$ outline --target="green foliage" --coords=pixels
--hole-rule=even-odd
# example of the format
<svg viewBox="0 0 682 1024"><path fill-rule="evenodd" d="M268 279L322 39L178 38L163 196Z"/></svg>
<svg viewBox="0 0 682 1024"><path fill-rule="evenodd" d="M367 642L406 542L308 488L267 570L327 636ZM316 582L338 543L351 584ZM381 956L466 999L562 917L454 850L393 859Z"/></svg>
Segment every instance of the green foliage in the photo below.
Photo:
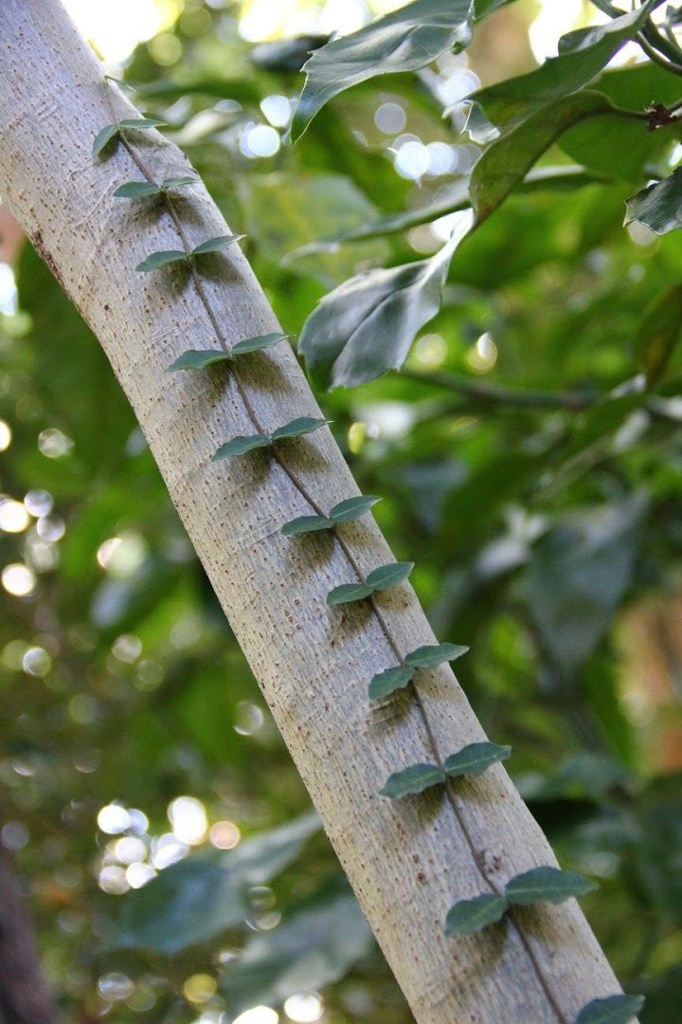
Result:
<svg viewBox="0 0 682 1024"><path fill-rule="evenodd" d="M93 157L98 157L107 149L112 141L118 141L122 131L131 130L143 130L160 127L166 124L165 120L155 117L124 119L104 126L98 133L93 142L92 153Z"/></svg>
<svg viewBox="0 0 682 1024"><path fill-rule="evenodd" d="M444 770L435 765L427 764L415 764L401 771L392 774L380 791L381 794L392 799L398 799L410 795L420 794L427 789L445 783L446 777Z"/></svg>
<svg viewBox="0 0 682 1024"><path fill-rule="evenodd" d="M626 201L626 214L625 223L639 222L661 236L682 226L680 211L682 205L682 168L676 168L668 177L639 191L632 197Z"/></svg>
<svg viewBox="0 0 682 1024"><path fill-rule="evenodd" d="M639 1014L644 1005L644 998L640 996L615 995L601 999L596 999L592 1001L583 1008L576 1019L575 1024L626 1024Z"/></svg>
<svg viewBox="0 0 682 1024"><path fill-rule="evenodd" d="M491 924L499 922L508 910L508 903L504 896L494 893L480 895L472 899L460 901L452 906L447 914L444 929L446 935L467 935L476 933Z"/></svg>
<svg viewBox="0 0 682 1024"><path fill-rule="evenodd" d="M152 253L137 265L135 269L139 272L150 272L175 263L189 263L190 254L183 250L163 250Z"/></svg>
<svg viewBox="0 0 682 1024"><path fill-rule="evenodd" d="M465 775L480 775L494 764L507 759L511 753L511 746L502 746L487 741L469 744L455 754L450 755L444 762L444 769L447 776L454 778Z"/></svg>
<svg viewBox="0 0 682 1024"><path fill-rule="evenodd" d="M333 529L336 524L355 520L368 512L381 498L369 495L345 499L335 505L330 511L328 516L308 515L296 518L284 524L281 530L282 534L286 536L300 535L311 532Z"/></svg>
<svg viewBox="0 0 682 1024"><path fill-rule="evenodd" d="M505 895L510 905L529 905L538 902L547 902L558 904L572 897L580 897L597 888L595 883L575 872L562 870L548 866L542 866L520 874L507 883L505 887Z"/></svg>
<svg viewBox="0 0 682 1024"><path fill-rule="evenodd" d="M371 680L368 691L369 699L377 700L388 696L399 689L404 689L414 677L415 669L408 666L396 666L376 674Z"/></svg>
<svg viewBox="0 0 682 1024"><path fill-rule="evenodd" d="M236 343L232 348L229 355L233 358L238 356L260 351L270 348L289 338L291 336L272 331L271 333L243 340Z"/></svg>
<svg viewBox="0 0 682 1024"><path fill-rule="evenodd" d="M204 369L208 366L228 360L230 358L226 352L215 349L207 349L205 350L189 350L185 352L179 357L167 368L167 372L175 372L183 370L197 370Z"/></svg>
<svg viewBox="0 0 682 1024"><path fill-rule="evenodd" d="M249 453L259 448L268 447L279 441L299 437L313 432L328 424L329 420L311 417L298 417L269 434L258 433L251 435L239 435L219 447L212 457L212 461L220 461L230 458L239 457Z"/></svg>
<svg viewBox="0 0 682 1024"><path fill-rule="evenodd" d="M447 643L443 644L423 646L411 652L404 657L406 665L418 668L430 668L446 662L454 661L468 652L469 647Z"/></svg>

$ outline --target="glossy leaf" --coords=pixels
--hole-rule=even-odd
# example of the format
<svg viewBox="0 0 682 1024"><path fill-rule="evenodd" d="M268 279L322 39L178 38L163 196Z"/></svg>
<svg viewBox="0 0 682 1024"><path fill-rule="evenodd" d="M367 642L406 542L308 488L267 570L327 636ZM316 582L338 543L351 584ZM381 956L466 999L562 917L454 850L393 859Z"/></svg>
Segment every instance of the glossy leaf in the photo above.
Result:
<svg viewBox="0 0 682 1024"><path fill-rule="evenodd" d="M496 84L475 93L472 98L483 117L477 123L476 139L490 141L490 126L509 126L587 85L608 63L624 44L634 37L641 28L657 0L649 0L640 9L609 20L606 24L593 27L582 39L579 46L548 60L534 71Z"/></svg>
<svg viewBox="0 0 682 1024"><path fill-rule="evenodd" d="M381 794L392 799L396 799L411 795L418 794L431 787L444 784L446 777L444 771L436 765L426 764L417 764L392 774L380 791Z"/></svg>
<svg viewBox="0 0 682 1024"><path fill-rule="evenodd" d="M270 439L267 435L259 434L253 435L239 435L219 447L212 457L212 461L221 461L230 458L241 456L259 448L263 448L268 446L272 443Z"/></svg>
<svg viewBox="0 0 682 1024"><path fill-rule="evenodd" d="M229 356L223 351L215 349L209 349L207 350L189 350L185 352L180 356L167 368L167 372L176 372L182 370L198 370L203 369L210 365L228 360Z"/></svg>
<svg viewBox="0 0 682 1024"><path fill-rule="evenodd" d="M99 156L102 152L113 139L118 137L119 131L119 127L117 123L112 123L103 127L97 134L93 142L92 153L93 157Z"/></svg>
<svg viewBox="0 0 682 1024"><path fill-rule="evenodd" d="M270 348L289 338L289 335L278 333L271 333L264 335L245 339L236 343L232 348L230 352L231 356L239 356L259 351Z"/></svg>
<svg viewBox="0 0 682 1024"><path fill-rule="evenodd" d="M352 278L326 296L306 321L300 336L299 348L312 378L319 387L329 388L341 385L351 387L373 379L390 369L398 369L406 359L417 332L438 312L442 288L454 250L469 230L472 220L470 213L462 213L450 241L433 258L389 269L375 270Z"/></svg>
<svg viewBox="0 0 682 1024"><path fill-rule="evenodd" d="M644 1008L645 998L639 995L618 995L593 1000L582 1008L574 1024L627 1024Z"/></svg>
<svg viewBox="0 0 682 1024"><path fill-rule="evenodd" d="M444 929L446 935L468 935L480 931L489 925L500 921L509 907L504 895L489 893L467 900L457 902L450 909L446 917Z"/></svg>
<svg viewBox="0 0 682 1024"><path fill-rule="evenodd" d="M626 211L625 224L636 222L642 223L657 234L662 235L682 227L682 167L678 167L666 178L641 190L626 201Z"/></svg>
<svg viewBox="0 0 682 1024"><path fill-rule="evenodd" d="M329 517L336 523L351 521L357 519L365 514L376 504L382 500L380 497L369 495L355 497L343 500L335 505L329 512Z"/></svg>
<svg viewBox="0 0 682 1024"><path fill-rule="evenodd" d="M429 645L421 647L407 654L405 658L406 664L417 668L431 668L446 662L454 661L468 652L469 648L465 646L448 643L444 643L436 645Z"/></svg>
<svg viewBox="0 0 682 1024"><path fill-rule="evenodd" d="M342 584L332 589L328 594L326 600L327 605L334 606L358 601L370 596L373 592L373 588L365 584L357 583L350 583L348 584Z"/></svg>
<svg viewBox="0 0 682 1024"><path fill-rule="evenodd" d="M368 695L371 700L381 699L391 694L397 690L405 688L413 678L415 669L406 666L396 666L374 675L369 685Z"/></svg>
<svg viewBox="0 0 682 1024"><path fill-rule="evenodd" d="M230 246L239 240L245 237L244 235L229 235L225 236L219 236L209 239L195 247L191 252L192 257L221 251Z"/></svg>
<svg viewBox="0 0 682 1024"><path fill-rule="evenodd" d="M333 40L315 51L304 66L306 81L294 113L291 130L292 140L298 139L318 111L332 98L354 85L382 74L419 70L447 50L466 47L471 40L473 0L416 0L349 35Z"/></svg>
<svg viewBox="0 0 682 1024"><path fill-rule="evenodd" d="M277 441L285 439L294 438L311 433L329 424L332 421L325 419L305 416L296 418L283 426L275 430L271 435L272 441Z"/></svg>
<svg viewBox="0 0 682 1024"><path fill-rule="evenodd" d="M367 584L375 591L389 589L399 584L408 578L414 567L414 563L410 562L394 562L376 568L369 573L366 579Z"/></svg>
<svg viewBox="0 0 682 1024"><path fill-rule="evenodd" d="M189 258L189 254L180 250L172 250L168 251L158 251L151 254L144 260L136 266L136 270L140 272L150 272L171 264L178 263L186 263Z"/></svg>
<svg viewBox="0 0 682 1024"><path fill-rule="evenodd" d="M508 758L511 753L511 746L501 746L491 742L478 742L467 745L455 754L449 756L444 763L444 769L448 776L455 777L466 775L479 775L486 771L492 765Z"/></svg>
<svg viewBox="0 0 682 1024"><path fill-rule="evenodd" d="M293 536L305 534L333 528L334 524L332 520L326 517L317 515L307 515L293 519L283 525L280 532L285 536Z"/></svg>
<svg viewBox="0 0 682 1024"><path fill-rule="evenodd" d="M511 192L522 183L535 163L550 146L569 128L579 122L597 115L615 111L613 105L606 97L597 92L585 91L566 97L532 115L511 129L487 147L472 171L470 182L471 201L479 222L489 216Z"/></svg>
<svg viewBox="0 0 682 1024"><path fill-rule="evenodd" d="M124 119L118 122L119 129L129 129L144 130L163 126L167 123L162 119L155 117L144 117L142 118L136 118Z"/></svg>
<svg viewBox="0 0 682 1024"><path fill-rule="evenodd" d="M542 866L520 874L506 884L505 893L509 904L528 905L538 902L547 902L558 904L572 897L578 898L598 888L597 884L577 873L548 866Z"/></svg>
<svg viewBox="0 0 682 1024"><path fill-rule="evenodd" d="M682 333L682 286L677 285L657 298L651 306L645 311L635 339L634 348L638 364L646 375L648 387L654 387L662 378Z"/></svg>
<svg viewBox="0 0 682 1024"><path fill-rule="evenodd" d="M117 188L113 194L114 197L135 199L136 198L144 198L152 196L159 195L162 191L160 186L153 182L140 180L141 181L129 181Z"/></svg>

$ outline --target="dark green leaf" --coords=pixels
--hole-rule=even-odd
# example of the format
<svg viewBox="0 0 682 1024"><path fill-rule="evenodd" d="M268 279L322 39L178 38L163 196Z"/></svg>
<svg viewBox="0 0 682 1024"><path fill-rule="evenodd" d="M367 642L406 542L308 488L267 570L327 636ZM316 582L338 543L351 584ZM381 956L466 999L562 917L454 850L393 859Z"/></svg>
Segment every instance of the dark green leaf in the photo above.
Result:
<svg viewBox="0 0 682 1024"><path fill-rule="evenodd" d="M224 351L213 349L206 350L189 350L185 352L174 361L168 368L167 372L174 372L182 370L199 370L216 363L228 360L229 356Z"/></svg>
<svg viewBox="0 0 682 1024"><path fill-rule="evenodd" d="M591 29L583 38L579 47L568 51L548 60L540 67L530 73L495 84L474 94L473 100L485 116L479 122L480 141L490 141L489 125L508 126L526 117L587 85L608 63L621 47L639 31L657 0L648 0L638 11L629 12Z"/></svg>
<svg viewBox="0 0 682 1024"><path fill-rule="evenodd" d="M389 589L397 585L408 578L414 567L414 563L410 562L396 562L377 567L368 574L366 582L373 590L384 590Z"/></svg>
<svg viewBox="0 0 682 1024"><path fill-rule="evenodd" d="M682 167L678 167L666 178L638 192L626 201L626 211L625 224L640 222L657 234L662 235L682 227Z"/></svg>
<svg viewBox="0 0 682 1024"><path fill-rule="evenodd" d="M159 194L161 191L161 187L153 182L139 180L141 181L130 181L125 183L116 189L113 193L114 197L127 198L143 198Z"/></svg>
<svg viewBox="0 0 682 1024"><path fill-rule="evenodd" d="M294 141L299 138L315 115L330 99L354 85L379 75L420 69L447 50L466 47L471 40L473 0L417 0L347 36L333 40L314 52L304 66L306 81L295 111L290 135Z"/></svg>
<svg viewBox="0 0 682 1024"><path fill-rule="evenodd" d="M649 388L655 386L663 376L682 332L682 286L678 285L658 297L652 305L645 311L635 339L635 353L639 367L645 372Z"/></svg>
<svg viewBox="0 0 682 1024"><path fill-rule="evenodd" d="M225 459L241 456L259 448L263 448L268 446L272 443L270 439L267 435L259 434L246 436L240 435L235 437L219 447L212 457L212 461L221 461Z"/></svg>
<svg viewBox="0 0 682 1024"><path fill-rule="evenodd" d="M371 680L368 691L368 695L370 699L375 700L383 698L389 695L398 689L401 689L407 686L413 677L415 669L405 666L395 666L375 675Z"/></svg>
<svg viewBox="0 0 682 1024"><path fill-rule="evenodd" d="M334 588L328 593L326 601L327 605L332 606L355 602L364 599L372 594L373 588L367 585L358 583L341 584Z"/></svg>
<svg viewBox="0 0 682 1024"><path fill-rule="evenodd" d="M457 902L450 909L446 917L444 930L446 935L466 935L476 933L489 925L500 921L508 908L507 899L502 895L492 893L481 895L472 899Z"/></svg>
<svg viewBox="0 0 682 1024"><path fill-rule="evenodd" d="M194 257L199 255L217 252L222 250L230 246L239 240L245 237L244 235L228 235L226 236L219 236L209 239L195 247L190 254Z"/></svg>
<svg viewBox="0 0 682 1024"><path fill-rule="evenodd" d="M392 799L397 799L405 796L418 794L429 788L444 783L446 778L444 771L436 765L426 764L417 764L392 774L380 791L381 794Z"/></svg>
<svg viewBox="0 0 682 1024"><path fill-rule="evenodd" d="M449 756L444 763L444 769L448 776L455 777L466 775L479 775L486 771L491 765L508 758L511 753L511 746L501 746L491 742L478 742L467 745L455 754Z"/></svg>
<svg viewBox="0 0 682 1024"><path fill-rule="evenodd" d="M335 505L329 512L329 517L336 523L350 521L357 519L365 514L377 503L382 500L379 496L366 495L343 500Z"/></svg>
<svg viewBox="0 0 682 1024"><path fill-rule="evenodd" d="M645 1001L644 996L618 995L593 1000L582 1008L574 1024L628 1024L643 1008Z"/></svg>
<svg viewBox="0 0 682 1024"><path fill-rule="evenodd" d="M289 335L278 333L271 333L266 335L245 339L235 344L232 348L230 354L232 356L237 356L259 351L272 347L289 338Z"/></svg>
<svg viewBox="0 0 682 1024"><path fill-rule="evenodd" d="M329 424L331 421L319 418L305 416L297 418L277 429L271 435L272 441L298 437L315 431Z"/></svg>
<svg viewBox="0 0 682 1024"><path fill-rule="evenodd" d="M200 179L194 176L188 175L172 177L163 180L161 187L165 190L185 186L199 183Z"/></svg>
<svg viewBox="0 0 682 1024"><path fill-rule="evenodd" d="M114 138L118 136L119 132L119 127L117 123L113 123L107 125L98 132L93 143L92 152L93 157L97 157Z"/></svg>
<svg viewBox="0 0 682 1024"><path fill-rule="evenodd" d="M372 934L353 894L344 885L336 884L297 907L277 928L251 935L239 956L225 968L220 980L221 993L229 1008L229 1019L256 1004L279 1005L290 996L305 991L320 990L343 977L352 965L369 954L373 946Z"/></svg>
<svg viewBox="0 0 682 1024"><path fill-rule="evenodd" d="M124 119L118 122L119 129L134 129L141 130L154 128L166 125L165 120L155 117L146 117L140 118Z"/></svg>
<svg viewBox="0 0 682 1024"><path fill-rule="evenodd" d="M300 335L299 350L305 358L309 373L318 386L328 388L340 385L351 387L368 381L391 369L398 369L406 359L417 332L438 312L442 287L454 250L471 226L471 215L463 212L451 239L433 258L389 269L376 270L352 278L326 296L307 320Z"/></svg>
<svg viewBox="0 0 682 1024"><path fill-rule="evenodd" d="M142 272L150 272L170 264L182 262L187 262L189 256L186 252L178 250L172 250L168 251L158 251L151 254L144 260L136 266L136 270Z"/></svg>
<svg viewBox="0 0 682 1024"><path fill-rule="evenodd" d="M572 897L580 897L597 888L597 884L577 873L548 866L542 866L520 874L506 884L505 893L509 904L528 905L538 902L547 902L558 904Z"/></svg>
<svg viewBox="0 0 682 1024"><path fill-rule="evenodd" d="M285 536L292 536L310 533L333 528L334 524L332 520L326 517L317 515L309 515L296 518L284 524L281 529L281 533Z"/></svg>
<svg viewBox="0 0 682 1024"><path fill-rule="evenodd" d="M421 647L409 653L405 658L406 664L417 668L431 668L446 662L454 661L468 652L470 648L466 646L443 643L436 645L429 645Z"/></svg>
<svg viewBox="0 0 682 1024"><path fill-rule="evenodd" d="M562 98L551 106L543 108L514 127L488 146L475 166L470 179L471 200L479 222L491 214L507 196L510 192L521 184L536 161L569 127L583 120L608 112L615 112L611 102L599 92L584 91Z"/></svg>

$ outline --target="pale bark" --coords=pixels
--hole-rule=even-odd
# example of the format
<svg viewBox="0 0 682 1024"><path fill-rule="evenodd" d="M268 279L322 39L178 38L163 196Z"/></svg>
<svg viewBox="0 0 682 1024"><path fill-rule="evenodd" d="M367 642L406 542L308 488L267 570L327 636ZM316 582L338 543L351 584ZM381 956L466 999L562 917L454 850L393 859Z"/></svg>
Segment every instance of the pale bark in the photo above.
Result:
<svg viewBox="0 0 682 1024"><path fill-rule="evenodd" d="M395 663L395 655L369 603L329 610L324 599L330 587L355 578L339 542L320 534L289 540L278 533L283 521L312 510L280 464L261 452L227 464L210 462L216 447L234 435L254 433L254 424L231 374L164 373L169 364L188 348L218 347L206 309L192 282L181 288L176 272L135 273L135 265L152 251L180 248L177 227L167 213L151 213L148 205L111 198L117 185L142 175L123 146L106 159L92 160L92 138L113 116L106 93L111 89L117 117L136 116L116 88L104 84L101 69L56 0L4 0L0 7L0 192L102 344L134 408L178 510L254 672L371 925L420 1024L571 1024L584 1003L620 989L576 902L532 908L471 938L445 939L442 920L453 900L472 897L535 865L556 863L547 843L501 766L477 780L456 783L449 796L429 795L393 803L378 794L389 773L411 764L444 757L484 734L448 667L420 675L420 703L407 695L374 708L366 700L371 675ZM205 293L228 344L279 328L245 258L234 248L214 260ZM282 346L241 363L241 377L260 424L271 430L300 415L321 415L291 350ZM329 430L286 444L285 460L321 508L358 492ZM435 640L409 585L382 594L377 605L402 653ZM194 186L178 206L190 245L229 231L203 186ZM343 528L343 534L363 572L393 559L371 516ZM187 161L174 146L155 132L134 135L134 147L157 177L187 172Z"/></svg>

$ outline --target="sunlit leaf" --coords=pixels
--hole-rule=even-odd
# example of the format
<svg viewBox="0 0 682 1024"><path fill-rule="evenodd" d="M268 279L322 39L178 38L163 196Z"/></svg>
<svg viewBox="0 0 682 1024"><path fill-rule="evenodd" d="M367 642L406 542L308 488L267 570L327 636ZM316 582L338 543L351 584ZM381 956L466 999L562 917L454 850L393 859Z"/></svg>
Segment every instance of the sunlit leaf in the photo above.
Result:
<svg viewBox="0 0 682 1024"><path fill-rule="evenodd" d="M520 874L507 883L504 891L509 904L527 905L539 902L561 903L572 897L580 897L598 888L597 884L577 873L548 866L542 866Z"/></svg>
<svg viewBox="0 0 682 1024"><path fill-rule="evenodd" d="M663 376L668 364L682 333L682 286L678 285L659 296L644 312L635 340L634 348L638 364L646 375L648 387L655 386Z"/></svg>
<svg viewBox="0 0 682 1024"><path fill-rule="evenodd" d="M350 521L357 519L365 514L377 503L382 500L379 496L366 495L343 500L335 505L329 512L329 517L336 523Z"/></svg>
<svg viewBox="0 0 682 1024"><path fill-rule="evenodd" d="M643 1009L645 1002L645 997L637 995L617 995L593 1000L582 1008L574 1024L627 1024Z"/></svg>
<svg viewBox="0 0 682 1024"><path fill-rule="evenodd" d="M294 536L333 528L334 524L332 520L326 517L317 515L308 515L293 519L283 525L280 532L285 536Z"/></svg>
<svg viewBox="0 0 682 1024"><path fill-rule="evenodd" d="M469 648L465 646L448 643L444 643L436 645L429 645L421 647L407 654L405 658L406 664L417 668L431 668L446 662L454 661L468 652Z"/></svg>
<svg viewBox="0 0 682 1024"><path fill-rule="evenodd" d="M118 136L119 130L119 126L116 122L105 126L98 132L93 142L92 153L93 157L97 157L114 138Z"/></svg>
<svg viewBox="0 0 682 1024"><path fill-rule="evenodd" d="M373 588L365 584L357 583L341 584L333 589L328 593L326 600L327 605L332 606L355 602L363 599L369 596L373 593Z"/></svg>
<svg viewBox="0 0 682 1024"><path fill-rule="evenodd" d="M223 351L215 349L209 349L207 350L189 350L185 352L180 356L167 368L167 372L174 372L182 370L199 370L216 363L225 361L229 359L228 354Z"/></svg>
<svg viewBox="0 0 682 1024"><path fill-rule="evenodd" d="M114 197L127 198L143 198L160 194L161 190L160 186L153 182L139 180L141 181L129 181L117 188L113 194Z"/></svg>
<svg viewBox="0 0 682 1024"><path fill-rule="evenodd" d="M369 573L366 580L367 584L374 590L384 590L389 589L397 585L408 578L414 567L414 563L410 562L395 562L378 567Z"/></svg>
<svg viewBox="0 0 682 1024"><path fill-rule="evenodd" d="M446 777L444 771L436 765L426 764L417 764L392 774L379 792L392 800L420 793L429 788L444 783Z"/></svg>
<svg viewBox="0 0 682 1024"><path fill-rule="evenodd" d="M655 233L661 235L682 227L682 167L678 167L666 178L641 190L626 201L626 211L625 224L636 222L642 223Z"/></svg>
<svg viewBox="0 0 682 1024"><path fill-rule="evenodd" d="M500 921L508 908L507 901L503 895L489 893L467 900L457 902L450 909L446 917L444 929L446 935L468 935L480 931L489 925Z"/></svg>
<svg viewBox="0 0 682 1024"><path fill-rule="evenodd" d="M231 356L237 356L259 351L272 347L289 338L289 335L278 333L272 333L245 339L236 343L232 348L230 352Z"/></svg>
<svg viewBox="0 0 682 1024"><path fill-rule="evenodd" d="M325 419L305 416L297 418L277 429L271 435L271 439L274 441L298 437L315 431L329 424L332 421Z"/></svg>
<svg viewBox="0 0 682 1024"><path fill-rule="evenodd" d="M333 40L314 52L304 66L306 81L295 111L290 136L295 140L299 138L317 112L332 98L350 87L373 77L389 73L413 71L423 67L448 49L466 47L471 40L473 0L417 0L347 36Z"/></svg>
<svg viewBox="0 0 682 1024"><path fill-rule="evenodd" d="M508 758L511 753L511 746L501 746L491 742L478 742L467 745L455 754L449 756L444 763L444 769L448 776L455 777L466 775L479 775L486 771L491 765Z"/></svg>
<svg viewBox="0 0 682 1024"><path fill-rule="evenodd" d="M219 447L212 457L212 461L221 461L225 459L241 456L259 448L263 448L268 446L272 443L270 439L267 435L259 434L253 435L239 435Z"/></svg>
<svg viewBox="0 0 682 1024"><path fill-rule="evenodd" d="M225 236L219 236L209 239L195 247L191 252L192 257L196 256L220 251L230 246L239 240L245 237L244 235L229 235Z"/></svg>
<svg viewBox="0 0 682 1024"><path fill-rule="evenodd" d="M390 269L375 270L352 278L326 296L306 321L300 336L299 350L304 357L310 375L319 387L329 388L341 385L352 387L372 379L391 369L398 369L405 361L417 333L439 310L441 291L455 247L465 236L472 222L470 213L461 213L450 241L432 258Z"/></svg>
<svg viewBox="0 0 682 1024"><path fill-rule="evenodd" d="M170 250L168 251L158 251L151 254L144 260L136 266L136 270L142 272L150 272L160 268L174 263L187 262L189 258L189 254L184 251L178 250Z"/></svg>
<svg viewBox="0 0 682 1024"><path fill-rule="evenodd" d="M407 666L395 666L379 673L374 676L369 684L368 695L370 699L375 700L384 698L399 689L406 687L414 676L414 669Z"/></svg>

